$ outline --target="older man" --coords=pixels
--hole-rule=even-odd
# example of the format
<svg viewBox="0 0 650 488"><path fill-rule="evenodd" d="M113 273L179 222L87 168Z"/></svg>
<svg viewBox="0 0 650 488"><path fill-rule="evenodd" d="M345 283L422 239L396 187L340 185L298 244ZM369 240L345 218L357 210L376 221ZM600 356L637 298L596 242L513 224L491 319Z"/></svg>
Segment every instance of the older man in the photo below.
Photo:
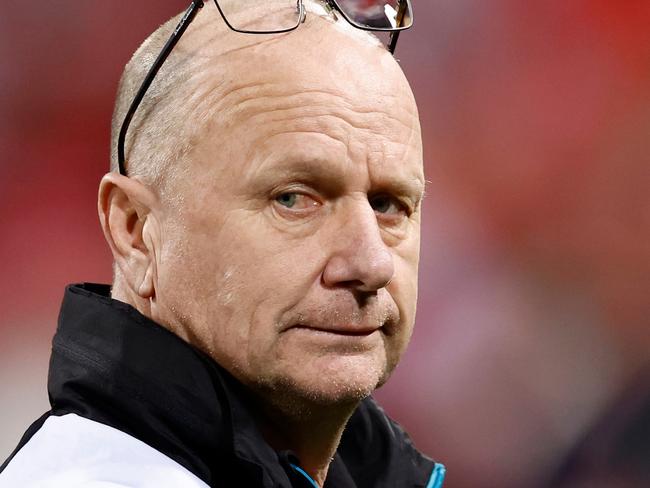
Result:
<svg viewBox="0 0 650 488"><path fill-rule="evenodd" d="M368 396L389 377L409 341L415 317L421 200L424 190L420 129L413 95L397 63L377 39L356 27L379 28L374 22L347 15L345 2L255 1L222 0L212 5L195 0L186 14L165 24L142 45L124 71L114 115L113 170L100 182L99 217L114 258L114 286L84 285L68 287L54 343L49 385L52 409L31 427L0 475L0 486L74 487L79 486L439 487L445 470L418 452L406 436ZM379 1L393 30L410 26L408 1ZM146 72L161 49L152 71Z"/></svg>

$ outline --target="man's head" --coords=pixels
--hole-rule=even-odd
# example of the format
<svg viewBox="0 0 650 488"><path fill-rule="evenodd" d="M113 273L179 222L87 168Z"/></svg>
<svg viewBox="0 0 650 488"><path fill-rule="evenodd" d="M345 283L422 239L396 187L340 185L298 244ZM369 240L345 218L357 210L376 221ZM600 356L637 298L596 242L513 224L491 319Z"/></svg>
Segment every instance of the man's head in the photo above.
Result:
<svg viewBox="0 0 650 488"><path fill-rule="evenodd" d="M100 218L115 259L116 277L113 294L206 352L252 390L270 397L326 404L358 401L386 380L407 345L414 322L419 251L420 205L424 189L421 138L416 106L406 80L392 56L369 35L317 12L316 5L308 2L307 22L294 32L280 35L246 35L229 32L212 4L207 4L161 71L150 98L134 121L126 149L130 179L112 172L102 180L99 202ZM116 108L116 121L120 121L143 66L149 63L172 24L165 25L138 52L126 70Z"/></svg>

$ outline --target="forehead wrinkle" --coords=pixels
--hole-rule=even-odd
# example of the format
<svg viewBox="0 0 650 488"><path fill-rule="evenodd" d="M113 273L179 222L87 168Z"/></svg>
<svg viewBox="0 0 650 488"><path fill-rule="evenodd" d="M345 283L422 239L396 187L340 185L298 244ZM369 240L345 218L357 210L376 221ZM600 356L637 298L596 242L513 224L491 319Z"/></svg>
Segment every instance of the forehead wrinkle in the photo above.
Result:
<svg viewBox="0 0 650 488"><path fill-rule="evenodd" d="M263 144L275 137L285 134L310 133L321 135L343 145L345 149L345 162L350 163L362 163L364 167L370 168L377 159L370 156L374 148L381 147L381 160L399 160L403 157L390 157L391 154L401 153L406 154L408 147L403 151L399 150L387 151L385 147L395 145L404 146L409 143L392 138L393 131L356 127L342 117L328 113L317 115L303 115L296 117L283 111L280 117L276 112L264 112L265 117L255 126L261 127L259 139L263 138ZM253 143L249 153L252 157L258 145ZM270 114L272 118L270 122L268 118ZM367 139L369 134L372 139Z"/></svg>
<svg viewBox="0 0 650 488"><path fill-rule="evenodd" d="M308 135L321 136L326 139L328 139L342 146L347 150L348 148L346 142L342 140L333 136L334 135L317 130L283 130L275 131L271 135L266 135L264 139L265 139L263 144L276 137L284 135Z"/></svg>
<svg viewBox="0 0 650 488"><path fill-rule="evenodd" d="M372 110L360 111L350 107L342 107L321 103L323 104L298 105L279 107L275 107L271 109L251 110L244 109L242 113L244 120L253 121L259 118L266 119L265 122L284 122L292 120L328 118L336 119L346 124L348 128L365 131L376 135L386 137L401 131L389 130L382 130L393 125L386 122L394 122L409 133L413 131L412 125L399 118L384 111Z"/></svg>
<svg viewBox="0 0 650 488"><path fill-rule="evenodd" d="M353 160L363 155L364 159L370 159L370 154L379 150L384 156L401 153L406 154L414 137L409 136L408 140L400 139L398 131L382 129L382 127L368 127L363 124L355 124L340 114L322 113L296 116L290 112L283 111L261 114L251 118L253 125L260 127L262 136L267 140L284 133L318 133L340 143L345 147L348 159ZM396 145L405 149L387 151L389 145L393 149ZM398 160L404 156L397 156ZM254 122L259 119L259 123Z"/></svg>
<svg viewBox="0 0 650 488"><path fill-rule="evenodd" d="M352 101L350 95L345 92L334 88L322 89L298 87L293 93L283 82L268 82L256 84L247 84L229 91L228 96L242 95L241 99L233 104L233 110L245 117L249 118L266 113L279 113L308 108L322 108L343 119L348 121L353 128L364 128L360 125L353 123L351 119L343 116L344 109L349 113L359 116L366 116L373 119L377 116L394 121L411 131L413 127L413 121L417 119L417 110L411 111L410 100L405 100L401 104L398 96L391 94L376 94L375 98L383 100L392 99L397 103L382 103L382 106L397 107L400 115L405 113L406 117L397 116L394 110L384 110L377 108L368 108L371 104L376 105L374 101L365 106L361 103ZM279 88L266 94L252 94L245 92L246 89L256 87L265 89L275 87ZM259 107L260 104L267 104L271 100L270 111L268 105ZM333 104L331 99L336 99Z"/></svg>
<svg viewBox="0 0 650 488"><path fill-rule="evenodd" d="M341 133L346 134L339 139L343 142L348 142L346 136L350 134L349 129L361 131L398 142L400 134L409 133L409 141L413 140L413 133L418 131L414 124L414 117L408 117L408 121L387 111L375 109L362 109L349 103L344 99L339 98L336 104L322 98L316 99L309 97L306 104L304 99L311 94L328 94L327 92L312 90L311 91L279 96L275 95L251 96L226 108L230 117L237 117L239 124L260 122L260 126L264 127L271 123L289 123L294 122L296 126L309 127L318 127L325 131L334 131L331 135ZM253 87L249 86L244 89Z"/></svg>

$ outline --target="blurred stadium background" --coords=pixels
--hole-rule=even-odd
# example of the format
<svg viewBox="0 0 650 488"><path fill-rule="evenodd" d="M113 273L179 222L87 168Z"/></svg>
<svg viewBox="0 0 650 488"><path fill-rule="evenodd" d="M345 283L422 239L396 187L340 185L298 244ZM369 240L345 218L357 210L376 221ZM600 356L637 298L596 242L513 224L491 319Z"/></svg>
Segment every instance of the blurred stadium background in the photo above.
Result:
<svg viewBox="0 0 650 488"><path fill-rule="evenodd" d="M429 183L424 224L418 322L412 346L391 382L377 394L386 409L405 426L421 449L449 465L448 488L528 487L545 481L623 391L650 362L650 1L593 0L526 2L515 0L414 0L416 27L402 36L397 53L419 99L425 142L425 160ZM2 0L0 14L0 459L8 455L29 423L47 409L46 379L49 348L65 283L110 280L110 257L97 222L95 204L97 183L108 166L109 126L115 89L123 65L147 34L190 2L174 0L29 2Z"/></svg>

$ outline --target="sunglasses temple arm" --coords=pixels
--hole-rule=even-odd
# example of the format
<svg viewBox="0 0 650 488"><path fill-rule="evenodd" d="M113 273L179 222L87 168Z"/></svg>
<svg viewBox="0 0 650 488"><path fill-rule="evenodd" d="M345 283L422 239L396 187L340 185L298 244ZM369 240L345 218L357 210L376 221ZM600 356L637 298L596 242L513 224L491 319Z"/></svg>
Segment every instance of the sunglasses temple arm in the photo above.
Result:
<svg viewBox="0 0 650 488"><path fill-rule="evenodd" d="M125 144L127 132L134 115L158 72L198 12L204 5L203 0L192 0L191 4L186 11L181 20L149 70L132 103L126 115L121 127L118 139L118 153L119 173L126 176L125 157Z"/></svg>
<svg viewBox="0 0 650 488"><path fill-rule="evenodd" d="M395 31L391 33L390 37L390 41L388 47L388 49L391 54L394 54L399 37L401 31Z"/></svg>
<svg viewBox="0 0 650 488"><path fill-rule="evenodd" d="M396 23L397 27L402 26L406 12L409 6L408 0L399 0L399 4L398 11L396 19ZM399 36L401 31L393 31L391 34L389 43L388 48L391 54L394 54Z"/></svg>

